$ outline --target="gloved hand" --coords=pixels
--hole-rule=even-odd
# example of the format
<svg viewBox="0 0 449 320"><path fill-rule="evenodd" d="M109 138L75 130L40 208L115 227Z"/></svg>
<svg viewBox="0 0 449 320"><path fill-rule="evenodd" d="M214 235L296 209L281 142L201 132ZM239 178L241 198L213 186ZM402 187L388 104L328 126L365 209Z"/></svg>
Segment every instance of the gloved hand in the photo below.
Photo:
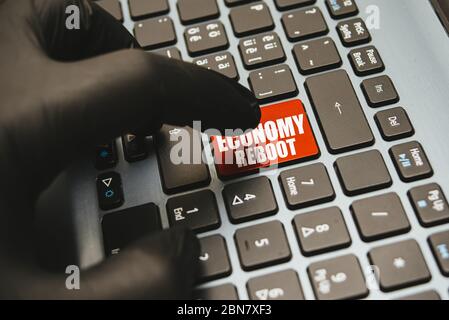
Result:
<svg viewBox="0 0 449 320"><path fill-rule="evenodd" d="M136 129L158 130L161 123L188 125L193 120L202 120L203 128L249 128L257 125L260 117L259 107L252 93L236 83L218 74L193 65L172 60L131 48L137 46L130 34L116 21L94 3L81 0L0 0L0 298L79 298L83 299L134 298L188 298L192 288L199 251L196 238L188 231L168 231L142 239L119 254L88 270L81 272L81 290L68 291L65 286L66 274L51 274L42 270L36 262L33 245L35 237L34 218L34 206L39 195L67 165L67 161L92 148L92 143L100 143ZM66 30L66 6L76 4L81 9L81 30Z"/></svg>

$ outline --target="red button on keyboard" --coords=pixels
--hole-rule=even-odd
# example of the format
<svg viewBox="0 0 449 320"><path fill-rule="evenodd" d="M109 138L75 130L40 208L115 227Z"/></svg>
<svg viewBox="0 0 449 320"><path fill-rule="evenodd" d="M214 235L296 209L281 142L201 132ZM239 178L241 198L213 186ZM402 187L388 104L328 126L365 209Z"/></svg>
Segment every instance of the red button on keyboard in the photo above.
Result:
<svg viewBox="0 0 449 320"><path fill-rule="evenodd" d="M212 143L217 171L220 177L229 177L255 171L259 169L294 161L298 161L319 155L319 149L302 103L300 100L293 100L264 107L261 109L262 113L261 121L257 128L237 137L213 137Z"/></svg>

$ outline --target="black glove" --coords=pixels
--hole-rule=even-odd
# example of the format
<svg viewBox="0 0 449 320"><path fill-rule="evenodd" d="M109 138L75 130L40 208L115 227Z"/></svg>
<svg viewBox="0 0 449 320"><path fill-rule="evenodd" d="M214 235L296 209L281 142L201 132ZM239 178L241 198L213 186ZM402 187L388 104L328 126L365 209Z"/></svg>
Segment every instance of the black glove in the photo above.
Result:
<svg viewBox="0 0 449 320"><path fill-rule="evenodd" d="M143 128L150 132L158 129L161 123L186 126L193 120L202 120L202 128L248 128L259 124L260 108L251 92L221 75L193 65L172 60L131 48L137 45L130 34L108 14L92 2L79 0L0 0L0 298L84 298L187 298L191 292L199 253L197 239L188 231L168 231L142 239L119 254L88 270L82 272L80 290L67 290L65 286L66 275L45 273L37 264L33 246L35 237L34 208L39 195L67 165L67 161L92 148L92 144L107 141L124 133ZM67 30L66 25L66 6L75 4L81 11L81 30Z"/></svg>

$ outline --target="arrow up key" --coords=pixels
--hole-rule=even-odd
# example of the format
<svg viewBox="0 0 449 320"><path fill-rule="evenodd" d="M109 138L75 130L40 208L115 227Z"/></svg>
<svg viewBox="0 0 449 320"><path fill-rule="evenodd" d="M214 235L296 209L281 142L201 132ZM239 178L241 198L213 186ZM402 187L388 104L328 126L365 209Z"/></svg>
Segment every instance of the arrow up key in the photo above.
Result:
<svg viewBox="0 0 449 320"><path fill-rule="evenodd" d="M339 208L337 206L308 213L297 215L293 221L293 223L301 250L304 256L310 256L339 249L347 247L352 243L343 217Z"/></svg>

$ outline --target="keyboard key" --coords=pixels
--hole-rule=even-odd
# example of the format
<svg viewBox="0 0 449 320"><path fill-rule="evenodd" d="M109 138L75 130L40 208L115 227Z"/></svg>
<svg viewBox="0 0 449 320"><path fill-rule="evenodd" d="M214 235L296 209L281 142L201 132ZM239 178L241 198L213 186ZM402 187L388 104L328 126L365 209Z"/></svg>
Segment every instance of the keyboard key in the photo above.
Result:
<svg viewBox="0 0 449 320"><path fill-rule="evenodd" d="M292 9L298 7L306 6L314 4L317 1L315 0L274 0L276 6L278 10L282 11Z"/></svg>
<svg viewBox="0 0 449 320"><path fill-rule="evenodd" d="M385 70L385 67L381 58L377 50L374 46L369 46L367 47L353 49L349 54L349 58L354 71L358 76L363 76L381 72Z"/></svg>
<svg viewBox="0 0 449 320"><path fill-rule="evenodd" d="M370 106L374 108L378 107L382 107L388 105L396 103L399 101L399 96L392 81L389 77L384 75L374 78L368 79L363 81L361 86L367 101Z"/></svg>
<svg viewBox="0 0 449 320"><path fill-rule="evenodd" d="M119 1L120 0L100 0L95 2L97 4L105 10L110 14L116 19L121 22L123 22L123 17L121 5Z"/></svg>
<svg viewBox="0 0 449 320"><path fill-rule="evenodd" d="M224 28L221 22L213 22L188 28L187 28L184 34L185 39L190 56L197 56L213 52L227 49L229 45L227 36Z"/></svg>
<svg viewBox="0 0 449 320"><path fill-rule="evenodd" d="M140 46L146 50L151 50L175 44L177 40L172 20L168 17L161 17L147 20L143 20L135 24L134 34Z"/></svg>
<svg viewBox="0 0 449 320"><path fill-rule="evenodd" d="M229 7L235 6L251 2L253 2L256 0L224 0L225 4Z"/></svg>
<svg viewBox="0 0 449 320"><path fill-rule="evenodd" d="M266 267L288 261L291 259L291 255L290 248L288 244L283 225L278 221L273 221L271 222L265 223L237 230L235 234L235 239L242 267L245 271Z"/></svg>
<svg viewBox="0 0 449 320"><path fill-rule="evenodd" d="M431 277L420 248L415 240L407 240L401 242L383 246L372 249L368 254L371 264L377 266L380 275L379 279L381 290L387 292L396 290L424 283L428 282Z"/></svg>
<svg viewBox="0 0 449 320"><path fill-rule="evenodd" d="M372 145L375 141L373 136L353 87L345 70L338 70L332 72L307 78L305 85L316 114L328 148L331 153L340 153L363 147Z"/></svg>
<svg viewBox="0 0 449 320"><path fill-rule="evenodd" d="M167 48L156 51L154 52L157 54L159 54L171 59L174 59L182 61L182 57L180 51L175 47L170 47L172 48Z"/></svg>
<svg viewBox="0 0 449 320"><path fill-rule="evenodd" d="M135 20L143 19L153 17L158 15L167 14L169 11L169 5L167 0L128 0L130 13L132 19Z"/></svg>
<svg viewBox="0 0 449 320"><path fill-rule="evenodd" d="M304 296L302 290L297 273L292 270L288 270L279 272L250 279L247 284L248 293L250 300L260 300L264 301L269 300L304 300Z"/></svg>
<svg viewBox="0 0 449 320"><path fill-rule="evenodd" d="M433 253L438 263L440 269L443 275L449 278L449 231L445 231L437 234L432 235L429 239L429 243L431 247Z"/></svg>
<svg viewBox="0 0 449 320"><path fill-rule="evenodd" d="M210 176L207 164L203 163L201 159L202 154L202 150L196 150L202 147L200 134L194 134L192 129L188 127L181 128L170 126L164 126L156 136L156 143L159 166L163 189L165 193L170 194L194 189L206 186L210 183ZM171 151L174 146L178 144L178 140L186 137L191 137L191 143L192 149L187 156L187 160L181 151L180 159L171 159Z"/></svg>
<svg viewBox="0 0 449 320"><path fill-rule="evenodd" d="M362 18L353 19L341 22L337 26L337 30L340 38L344 46L349 47L355 46L367 43L371 41L371 37L369 32Z"/></svg>
<svg viewBox="0 0 449 320"><path fill-rule="evenodd" d="M331 38L322 38L324 39L313 40L295 45L293 49L293 53L300 73L306 75L324 71L340 67L342 63L341 59L334 42Z"/></svg>
<svg viewBox="0 0 449 320"><path fill-rule="evenodd" d="M375 150L365 152L340 158L335 163L335 168L343 188L346 195L352 196L377 190L387 188L392 185L392 180L382 156L379 151Z"/></svg>
<svg viewBox="0 0 449 320"><path fill-rule="evenodd" d="M270 180L266 177L262 176L257 178L244 181L224 186L223 195L225 203L231 222L236 223L252 220L272 215L274 215L278 210L277 202L274 196Z"/></svg>
<svg viewBox="0 0 449 320"><path fill-rule="evenodd" d="M310 256L343 248L350 246L351 240L343 217L339 208L333 207L299 215L294 218L293 223L301 251L306 256Z"/></svg>
<svg viewBox="0 0 449 320"><path fill-rule="evenodd" d="M441 298L439 294L435 291L434 290L430 290L421 293L415 294L408 296L400 298L399 300L410 300L415 301L434 300L441 300Z"/></svg>
<svg viewBox="0 0 449 320"><path fill-rule="evenodd" d="M276 165L280 165L295 161L296 162L303 161L307 159L316 158L319 154L319 150L303 106L300 100L293 100L268 106L261 108L261 123L253 130L248 132L244 135L235 137L224 137L216 136L212 138L214 156L218 175L224 179L235 176L256 172L264 168Z"/></svg>
<svg viewBox="0 0 449 320"><path fill-rule="evenodd" d="M401 107L395 108L379 112L375 116L375 120L378 126L382 136L386 141L391 141L401 139L412 136L415 132L413 127L405 110Z"/></svg>
<svg viewBox="0 0 449 320"><path fill-rule="evenodd" d="M238 37L244 36L256 33L272 30L274 27L274 23L271 14L267 5L263 2L259 2L237 7L231 10L229 17L235 34Z"/></svg>
<svg viewBox="0 0 449 320"><path fill-rule="evenodd" d="M288 38L291 42L303 40L327 34L329 30L321 12L319 8L314 7L306 9L300 10L287 13L282 16L282 23L285 31Z"/></svg>
<svg viewBox="0 0 449 320"><path fill-rule="evenodd" d="M286 64L270 67L251 72L249 75L249 82L252 90L258 100L262 103L266 103L274 101L296 96L298 92L296 84L290 69Z"/></svg>
<svg viewBox="0 0 449 320"><path fill-rule="evenodd" d="M103 240L106 255L113 255L118 253L127 246L145 236L162 229L160 216L158 208L155 204L151 203L131 208L105 215L102 220Z"/></svg>
<svg viewBox="0 0 449 320"><path fill-rule="evenodd" d="M339 19L352 16L357 15L359 11L357 6L354 0L326 0L326 4L328 8L329 12L334 19Z"/></svg>
<svg viewBox="0 0 449 320"><path fill-rule="evenodd" d="M224 52L222 53L214 54L195 59L194 58L193 63L206 68L220 73L232 79L238 80L239 78L238 72L235 63L233 56L228 52Z"/></svg>
<svg viewBox="0 0 449 320"><path fill-rule="evenodd" d="M411 228L410 224L399 197L394 193L387 194L370 198L356 201L351 205L351 210L358 229L362 239L366 242L377 240L409 232Z"/></svg>
<svg viewBox="0 0 449 320"><path fill-rule="evenodd" d="M433 175L433 170L422 147L418 142L415 141L395 146L390 149L390 154L392 158L396 168L402 181L409 182L430 177Z"/></svg>
<svg viewBox="0 0 449 320"><path fill-rule="evenodd" d="M216 0L177 0L177 6L178 10L180 19L183 24L189 24L216 18L220 15Z"/></svg>
<svg viewBox="0 0 449 320"><path fill-rule="evenodd" d="M108 172L98 176L96 183L99 206L102 210L111 210L120 207L124 203L124 199L122 187L122 183L121 178L119 174L115 172Z"/></svg>
<svg viewBox="0 0 449 320"><path fill-rule="evenodd" d="M125 134L122 138L124 154L125 158L128 162L134 162L139 161L145 159L148 155L148 147L147 143L146 138L142 136L138 136L131 134Z"/></svg>
<svg viewBox="0 0 449 320"><path fill-rule="evenodd" d="M312 283L316 298L319 300L333 300L354 299L363 298L368 295L368 290L365 284L365 279L359 263L357 259L354 255L347 255L311 264L308 269L309 278Z"/></svg>
<svg viewBox="0 0 449 320"><path fill-rule="evenodd" d="M324 165L320 163L285 171L280 174L279 178L288 208L292 210L299 209L331 201L335 198L335 193L329 178L328 173Z"/></svg>
<svg viewBox="0 0 449 320"><path fill-rule="evenodd" d="M195 298L199 300L237 300L239 299L237 291L235 287L231 284L225 284L219 286L203 289L198 290L195 295Z"/></svg>
<svg viewBox="0 0 449 320"><path fill-rule="evenodd" d="M449 222L449 209L447 200L440 186L434 183L423 186L414 188L409 191L408 195L417 216L421 224L426 227L431 227Z"/></svg>
<svg viewBox="0 0 449 320"><path fill-rule="evenodd" d="M95 149L95 168L98 170L102 170L109 169L115 167L118 161L116 146L116 142L115 141L111 141L110 143L98 145Z"/></svg>
<svg viewBox="0 0 449 320"><path fill-rule="evenodd" d="M210 281L224 277L225 277L231 274L232 270L225 241L223 237L219 235L215 235L200 239L201 252L199 257L201 274L201 281Z"/></svg>
<svg viewBox="0 0 449 320"><path fill-rule="evenodd" d="M206 190L172 198L167 201L167 213L169 221L171 227L178 226L189 228L196 232L204 232L218 228L221 224L215 195L210 190Z"/></svg>
<svg viewBox="0 0 449 320"><path fill-rule="evenodd" d="M239 44L239 49L244 65L246 69L253 69L263 67L272 64L279 63L285 61L286 57L280 40L276 33L272 32L265 34L259 35L241 40Z"/></svg>

